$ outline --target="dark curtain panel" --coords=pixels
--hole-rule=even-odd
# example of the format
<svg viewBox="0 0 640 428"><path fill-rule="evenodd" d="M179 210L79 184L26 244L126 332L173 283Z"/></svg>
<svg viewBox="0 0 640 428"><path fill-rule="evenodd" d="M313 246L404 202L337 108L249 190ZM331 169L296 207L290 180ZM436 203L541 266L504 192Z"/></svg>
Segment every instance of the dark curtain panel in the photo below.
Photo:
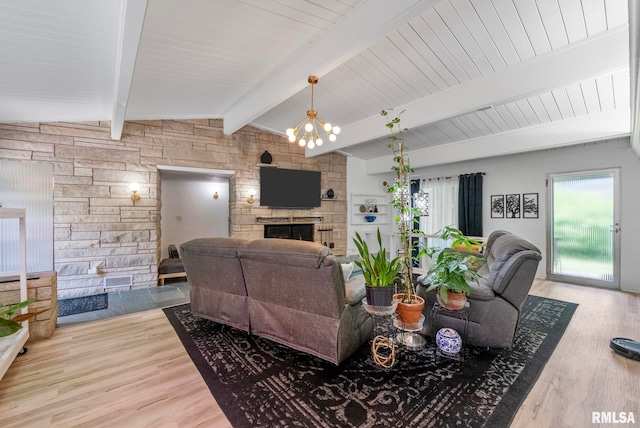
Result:
<svg viewBox="0 0 640 428"><path fill-rule="evenodd" d="M465 174L459 176L459 190L458 213L458 222L459 228L466 236L483 236L482 221L482 197L483 173L477 173L475 174Z"/></svg>

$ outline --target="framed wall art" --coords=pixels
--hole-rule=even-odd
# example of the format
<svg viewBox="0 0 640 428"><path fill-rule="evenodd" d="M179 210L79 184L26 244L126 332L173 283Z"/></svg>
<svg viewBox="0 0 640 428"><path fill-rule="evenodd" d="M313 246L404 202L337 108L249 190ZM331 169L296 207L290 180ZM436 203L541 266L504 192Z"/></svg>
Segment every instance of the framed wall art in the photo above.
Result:
<svg viewBox="0 0 640 428"><path fill-rule="evenodd" d="M491 218L504 218L504 195L491 195Z"/></svg>
<svg viewBox="0 0 640 428"><path fill-rule="evenodd" d="M538 193L525 193L522 195L523 197L522 209L523 213L523 218L539 218L539 210Z"/></svg>
<svg viewBox="0 0 640 428"><path fill-rule="evenodd" d="M520 194L506 194L505 207L506 218L520 218Z"/></svg>

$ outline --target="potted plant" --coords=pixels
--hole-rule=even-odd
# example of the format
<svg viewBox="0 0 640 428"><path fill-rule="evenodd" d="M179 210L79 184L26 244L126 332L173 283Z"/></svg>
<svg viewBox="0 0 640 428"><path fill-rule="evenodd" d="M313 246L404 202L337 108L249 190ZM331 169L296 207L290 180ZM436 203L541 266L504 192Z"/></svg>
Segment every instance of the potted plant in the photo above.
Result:
<svg viewBox="0 0 640 428"><path fill-rule="evenodd" d="M478 257L469 252L480 243L467 237L457 228L447 226L435 234L441 239L452 242L448 248L432 247L427 250L427 255L435 260L433 265L429 268L425 282L430 284L426 291L436 290L437 299L441 305L450 310L461 310L466 304L466 297L472 290L469 284L470 281L476 281L481 278L474 267L474 263L477 264Z"/></svg>
<svg viewBox="0 0 640 428"><path fill-rule="evenodd" d="M388 145L393 151L395 165L391 168L396 174L396 178L393 184L386 189L393 195L391 204L399 212L395 219L398 229L401 246L399 257L400 261L399 288L400 292L393 297L398 300L398 319L405 324L414 324L418 322L424 308L424 299L416 295L413 280L413 260L418 259L426 253L418 247L416 254L412 242L412 235L423 233L414 226L414 218L419 215L417 210L411 207L410 200L409 183L410 175L413 171L405 158L404 151L404 130L400 125L400 115L405 111L401 111L399 115L388 120L385 126L389 129L391 134L389 138L392 142ZM382 110L381 114L385 119L388 115L388 111Z"/></svg>
<svg viewBox="0 0 640 428"><path fill-rule="evenodd" d="M29 299L10 306L6 306L0 302L0 337L8 336L16 332L22 328L22 322L34 317L47 310L40 310L42 311L13 315L26 307L34 301L33 299Z"/></svg>
<svg viewBox="0 0 640 428"><path fill-rule="evenodd" d="M360 256L360 260L356 260L355 264L362 269L362 272L365 279L366 293L366 297L368 305L382 307L391 306L394 288L393 286L399 271L400 265L400 261L399 257L389 260L387 252L382 246L381 234L378 227L377 234L377 239L379 250L376 254L372 254L369 250L367 242L356 231L354 242L358 250Z"/></svg>

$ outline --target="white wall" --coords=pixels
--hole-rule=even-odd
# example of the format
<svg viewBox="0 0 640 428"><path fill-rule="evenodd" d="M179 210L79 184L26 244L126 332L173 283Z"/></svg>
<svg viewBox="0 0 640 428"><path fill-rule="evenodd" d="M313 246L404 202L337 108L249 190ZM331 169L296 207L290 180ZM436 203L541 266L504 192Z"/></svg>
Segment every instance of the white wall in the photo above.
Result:
<svg viewBox="0 0 640 428"><path fill-rule="evenodd" d="M163 179L161 185L161 258L168 258L168 246L173 243L179 249L180 244L194 238L205 237L229 237L229 182L212 182ZM214 191L218 192L218 199L213 198Z"/></svg>
<svg viewBox="0 0 640 428"><path fill-rule="evenodd" d="M537 272L537 277L546 277L546 190L545 181L547 173L554 173L617 167L621 168L621 224L622 228L621 245L621 290L640 292L640 264L636 262L637 242L640 242L640 223L636 220L640 211L640 199L635 189L640 180L640 160L631 150L628 138L616 140L515 155L491 158L419 169L414 172L425 178L466 173L485 172L483 192L483 233L486 237L495 229L504 229L520 235L531 241L541 249L543 257ZM490 219L490 195L509 193L539 193L539 219ZM388 178L388 174L366 176L369 178L349 179L356 172L349 168L356 166L359 172L364 170L364 164L349 159L347 175L348 192L366 191L367 183L377 183Z"/></svg>
<svg viewBox="0 0 640 428"><path fill-rule="evenodd" d="M373 222L369 225L353 225L351 222L354 205L351 200L352 193L379 195L386 195L386 190L382 183L386 180L389 182L393 180L394 173L373 175L368 175L365 173L366 167L366 161L353 157L347 157L347 190L349 203L347 205L347 255L357 254L357 250L352 238L354 237L356 231L364 236L364 233L373 232L379 227L382 233L387 235L392 232L394 223L393 215L388 225L384 225ZM387 237L383 244L388 251L390 247ZM374 246L377 250L377 242ZM372 246L372 241L368 243Z"/></svg>

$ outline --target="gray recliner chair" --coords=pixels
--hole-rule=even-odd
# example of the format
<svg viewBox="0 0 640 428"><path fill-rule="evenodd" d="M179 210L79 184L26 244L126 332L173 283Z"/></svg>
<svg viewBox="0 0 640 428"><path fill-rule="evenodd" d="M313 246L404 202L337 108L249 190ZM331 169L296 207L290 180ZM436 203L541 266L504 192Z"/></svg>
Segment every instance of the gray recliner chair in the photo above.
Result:
<svg viewBox="0 0 640 428"><path fill-rule="evenodd" d="M477 283L470 284L473 290L468 297L468 313L469 319L467 344L477 346L496 348L507 348L511 347L523 304L532 285L541 256L540 250L532 243L518 236L505 231L495 231L488 239L483 256L485 263L477 272L484 278ZM461 333L464 328L464 323L458 316L444 314L438 316L438 325L450 327ZM435 291L425 293L426 285L418 285L418 294L427 299L424 311L425 319L429 319L431 308L436 300ZM431 336L436 332L425 331Z"/></svg>

